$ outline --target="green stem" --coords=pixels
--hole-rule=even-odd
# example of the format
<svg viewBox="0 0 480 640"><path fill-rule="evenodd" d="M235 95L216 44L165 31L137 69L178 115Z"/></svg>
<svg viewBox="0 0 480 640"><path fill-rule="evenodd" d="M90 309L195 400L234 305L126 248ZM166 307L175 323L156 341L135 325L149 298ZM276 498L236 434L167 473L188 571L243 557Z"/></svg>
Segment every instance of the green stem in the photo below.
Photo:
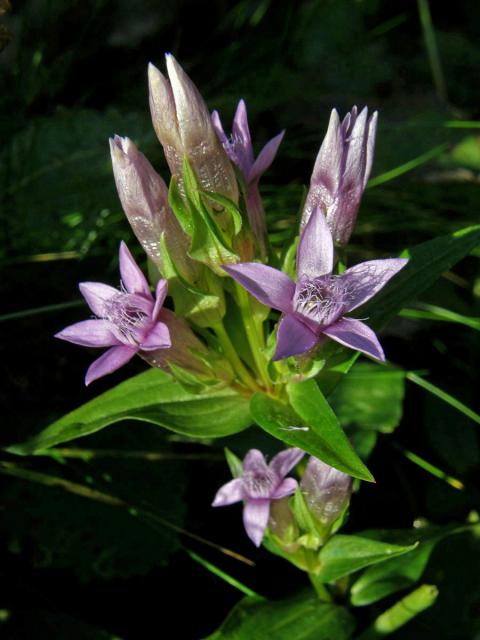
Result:
<svg viewBox="0 0 480 640"><path fill-rule="evenodd" d="M241 381L253 391L257 393L260 389L240 359L222 323L221 322L213 326L213 328L216 334L224 352L238 375Z"/></svg>
<svg viewBox="0 0 480 640"><path fill-rule="evenodd" d="M308 573L309 578L320 600L324 602L332 602L332 597L326 586L319 580L318 576L312 573Z"/></svg>
<svg viewBox="0 0 480 640"><path fill-rule="evenodd" d="M235 281L235 286L237 295L237 299L240 309L247 337L257 369L259 375L266 389L270 390L271 384L267 369L267 364L264 355L264 339L261 325L259 326L255 321L254 315L251 307L248 293Z"/></svg>

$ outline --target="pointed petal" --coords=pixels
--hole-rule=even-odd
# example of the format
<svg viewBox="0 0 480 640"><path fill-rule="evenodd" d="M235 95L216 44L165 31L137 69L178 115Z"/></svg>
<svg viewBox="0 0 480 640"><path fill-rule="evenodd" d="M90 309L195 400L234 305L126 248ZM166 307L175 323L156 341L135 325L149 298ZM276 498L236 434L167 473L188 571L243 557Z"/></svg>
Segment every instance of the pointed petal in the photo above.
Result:
<svg viewBox="0 0 480 640"><path fill-rule="evenodd" d="M79 288L88 305L94 314L100 318L104 317L105 313L105 303L120 293L117 289L106 284L94 282L83 282L79 284Z"/></svg>
<svg viewBox="0 0 480 640"><path fill-rule="evenodd" d="M332 273L334 258L334 247L331 233L325 217L320 207L316 207L312 213L308 222L302 232L297 250L297 277L307 276L311 278Z"/></svg>
<svg viewBox="0 0 480 640"><path fill-rule="evenodd" d="M323 330L323 333L343 345L361 352L383 362L385 358L383 350L374 331L362 322L356 319L350 318L342 318L330 326Z"/></svg>
<svg viewBox="0 0 480 640"><path fill-rule="evenodd" d="M55 335L55 337L81 346L92 347L105 347L122 344L115 334L115 328L109 321L97 319L93 319L79 322L67 327Z"/></svg>
<svg viewBox="0 0 480 640"><path fill-rule="evenodd" d="M245 101L241 99L238 104L233 120L232 131L234 138L239 138L241 141L243 146L253 161L253 153L251 140L251 136L249 128L247 110Z"/></svg>
<svg viewBox="0 0 480 640"><path fill-rule="evenodd" d="M349 299L347 312L351 311L362 305L371 298L386 285L388 281L402 269L407 264L408 259L396 258L394 259L376 260L364 262L348 269L341 275L342 284L346 287L349 293Z"/></svg>
<svg viewBox="0 0 480 640"><path fill-rule="evenodd" d="M228 142L228 139L224 131L221 121L219 113L216 109L211 114L211 118L213 126L222 145Z"/></svg>
<svg viewBox="0 0 480 640"><path fill-rule="evenodd" d="M181 170L183 151L178 126L174 96L170 83L165 77L151 62L148 66L149 99L152 122L158 138L164 149L165 155L171 171L176 175L178 170Z"/></svg>
<svg viewBox="0 0 480 640"><path fill-rule="evenodd" d="M272 139L262 148L251 169L247 178L247 182L253 182L259 179L264 172L270 167L277 153L279 147L285 134L284 130Z"/></svg>
<svg viewBox="0 0 480 640"><path fill-rule="evenodd" d="M151 298L150 288L144 275L136 263L126 244L122 241L120 244L119 259L120 272L122 281L128 293L144 295L147 298Z"/></svg>
<svg viewBox="0 0 480 640"><path fill-rule="evenodd" d="M246 455L243 462L243 472L259 471L263 471L268 470L268 466L266 462L265 458L262 452L256 449L250 449Z"/></svg>
<svg viewBox="0 0 480 640"><path fill-rule="evenodd" d="M270 509L270 504L269 500L257 500L255 501L249 501L245 504L243 512L243 522L248 536L258 548L261 544L267 527Z"/></svg>
<svg viewBox="0 0 480 640"><path fill-rule="evenodd" d="M277 341L276 350L272 360L276 361L290 356L303 354L313 348L319 340L318 336L301 321L292 314L288 314L280 321L277 334Z"/></svg>
<svg viewBox="0 0 480 640"><path fill-rule="evenodd" d="M160 279L157 284L156 289L155 298L155 303L152 315L152 320L155 322L158 318L158 314L160 313L168 291L168 281L164 279Z"/></svg>
<svg viewBox="0 0 480 640"><path fill-rule="evenodd" d="M368 113L368 109L366 106L360 113L356 119L348 139L345 144L346 156L345 168L343 173L341 189L350 190L353 185L358 185L361 191L364 188L362 183L365 170L366 160L366 146L368 130L367 121Z"/></svg>
<svg viewBox="0 0 480 640"><path fill-rule="evenodd" d="M372 115L368 123L367 142L366 153L366 157L365 172L363 182L363 188L365 188L369 178L373 162L376 137L377 125L378 117L378 113L376 110Z"/></svg>
<svg viewBox="0 0 480 640"><path fill-rule="evenodd" d="M249 262L251 263L242 263L234 265L222 266L225 271L255 297L265 305L288 313L292 307L292 301L295 291L295 284L287 275L274 268L258 263Z"/></svg>
<svg viewBox="0 0 480 640"><path fill-rule="evenodd" d="M144 351L150 351L158 349L167 348L171 347L171 341L169 329L163 322L157 322L149 332L146 337L140 345L140 349Z"/></svg>
<svg viewBox="0 0 480 640"><path fill-rule="evenodd" d="M138 349L121 345L123 346L115 346L111 348L91 364L87 371L85 379L85 383L87 386L93 381L103 376L111 373L120 368L130 360L137 353Z"/></svg>
<svg viewBox="0 0 480 640"><path fill-rule="evenodd" d="M280 499L293 494L298 486L297 480L293 478L285 478L276 490L272 498L275 499Z"/></svg>
<svg viewBox="0 0 480 640"><path fill-rule="evenodd" d="M213 507L226 506L242 500L244 499L243 482L242 478L236 478L222 486L217 492L212 505Z"/></svg>
<svg viewBox="0 0 480 640"><path fill-rule="evenodd" d="M305 452L298 448L289 448L275 455L271 461L269 467L281 478L283 478L298 464L305 454Z"/></svg>

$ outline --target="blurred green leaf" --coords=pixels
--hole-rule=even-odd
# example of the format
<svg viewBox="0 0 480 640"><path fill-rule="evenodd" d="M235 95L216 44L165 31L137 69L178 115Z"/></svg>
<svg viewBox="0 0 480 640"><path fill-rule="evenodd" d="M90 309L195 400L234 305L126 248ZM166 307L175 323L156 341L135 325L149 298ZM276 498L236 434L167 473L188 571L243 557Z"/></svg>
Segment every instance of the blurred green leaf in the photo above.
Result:
<svg viewBox="0 0 480 640"><path fill-rule="evenodd" d="M384 563L369 567L356 581L351 588L351 603L356 606L364 606L380 600L397 591L408 588L421 578L433 550L437 543L447 536L467 531L471 526L448 525L444 527L429 527L424 529L390 532L385 532L385 535L393 535L395 540L407 544L415 540L419 542L418 546L405 555L388 560Z"/></svg>
<svg viewBox="0 0 480 640"><path fill-rule="evenodd" d="M249 597L243 599L231 612L220 628L205 640L263 640L270 638L277 640L290 640L294 639L309 640L348 640L352 635L355 625L353 618L345 608L331 604L321 603L318 598L310 592L304 592L290 598L274 602L269 602L259 598Z"/></svg>
<svg viewBox="0 0 480 640"><path fill-rule="evenodd" d="M341 424L345 428L367 429L390 434L398 425L402 416L402 408L404 396L404 388L405 372L390 366L382 366L371 363L360 362L354 365L349 374L345 376L329 397L329 401Z"/></svg>
<svg viewBox="0 0 480 640"><path fill-rule="evenodd" d="M403 545L390 543L356 535L349 535L337 534L331 538L321 550L319 556L321 566L318 577L325 582L333 581L368 566L383 562L387 560L410 552L417 547L417 543Z"/></svg>
<svg viewBox="0 0 480 640"><path fill-rule="evenodd" d="M169 375L157 369L152 369L131 378L59 419L28 441L8 447L8 452L24 455L93 433L113 424L127 419L147 422L161 426L180 434L202 438L219 437L238 432L251 424L247 400L229 389L214 390L198 395L187 392Z"/></svg>

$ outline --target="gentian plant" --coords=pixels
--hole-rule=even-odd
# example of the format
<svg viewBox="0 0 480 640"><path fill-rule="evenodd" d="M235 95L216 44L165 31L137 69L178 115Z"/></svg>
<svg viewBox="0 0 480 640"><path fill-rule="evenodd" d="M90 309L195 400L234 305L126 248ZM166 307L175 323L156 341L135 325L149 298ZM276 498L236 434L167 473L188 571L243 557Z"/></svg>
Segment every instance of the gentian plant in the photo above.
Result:
<svg viewBox="0 0 480 640"><path fill-rule="evenodd" d="M271 437L268 451L244 450L243 461L227 449L227 459L234 478L219 477L217 496L205 495L205 506L212 502L214 507L243 502L243 522L249 539L307 573L315 590L275 611L280 621L285 613L290 637L351 638L355 624L349 607L370 604L414 584L421 576L434 540L429 531L397 533L391 542L387 532L338 533L347 522L350 499L363 481L374 481L366 462L375 442L375 431L343 431L338 394L355 371L391 372L377 332L409 302L477 244L479 229L468 229L405 251L401 257L391 256L350 265L348 247L373 162L378 113L354 108L341 120L334 109L316 160L299 222L292 225L293 233L283 245L270 241L259 182L277 155L284 131L272 138L255 157L244 100L238 104L230 137L224 132L218 112L211 113L197 88L172 55L166 55L168 78L151 64L148 71L151 115L170 173L169 186L131 140L116 135L109 141L113 171L121 205L147 260L138 252L141 270L124 242L120 247L120 288L97 282L82 282L79 288L94 316L61 330L56 337L83 347L108 348L87 370L86 384L119 369L137 355L144 361L145 371L127 380L46 428L30 441L10 447L12 453L33 453L99 430L123 418L145 420L191 439L224 437L251 427L263 430ZM434 602L436 589L423 586L404 597L408 602L381 614L378 636L373 626L358 638L382 637ZM247 599L248 613L231 618L228 629L242 638L250 617L266 615L270 604L259 598ZM291 623L302 606L312 614L312 635L296 633ZM371 361L355 364L360 353ZM365 392L375 398L375 383Z"/></svg>

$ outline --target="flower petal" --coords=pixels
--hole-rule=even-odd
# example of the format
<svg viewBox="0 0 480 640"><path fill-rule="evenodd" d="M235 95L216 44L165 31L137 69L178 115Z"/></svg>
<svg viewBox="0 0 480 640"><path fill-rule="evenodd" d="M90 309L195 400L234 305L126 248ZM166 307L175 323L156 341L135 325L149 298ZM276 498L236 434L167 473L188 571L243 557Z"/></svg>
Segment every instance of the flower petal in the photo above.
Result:
<svg viewBox="0 0 480 640"><path fill-rule="evenodd" d="M349 289L349 298L347 312L357 308L370 299L387 284L387 282L407 264L408 260L400 258L377 260L364 262L348 269L341 275L342 283Z"/></svg>
<svg viewBox="0 0 480 640"><path fill-rule="evenodd" d="M157 322L149 332L140 345L140 350L147 351L171 347L171 342L170 333L167 325L162 322Z"/></svg>
<svg viewBox="0 0 480 640"><path fill-rule="evenodd" d="M295 284L287 275L278 270L263 264L250 262L248 263L240 263L235 265L221 266L225 271L255 297L265 305L288 313L292 307L292 301L295 291Z"/></svg>
<svg viewBox="0 0 480 640"><path fill-rule="evenodd" d="M273 138L263 147L250 170L247 178L247 182L253 182L259 179L264 172L270 167L277 153L279 147L285 134L285 130L284 130Z"/></svg>
<svg viewBox="0 0 480 640"><path fill-rule="evenodd" d="M256 449L250 449L246 455L243 462L243 471L247 472L268 471L268 466L262 452Z"/></svg>
<svg viewBox="0 0 480 640"><path fill-rule="evenodd" d="M144 275L136 263L126 244L122 241L120 244L119 259L120 272L123 285L124 285L128 293L139 294L151 299L151 295L149 285Z"/></svg>
<svg viewBox="0 0 480 640"><path fill-rule="evenodd" d="M383 350L374 331L362 322L356 319L350 318L342 318L330 326L323 330L323 333L339 343L351 348L362 352L380 361L384 361L385 358Z"/></svg>
<svg viewBox="0 0 480 640"><path fill-rule="evenodd" d="M228 139L224 131L221 121L220 116L217 110L214 110L211 114L211 118L213 126L220 141L223 145L228 143Z"/></svg>
<svg viewBox="0 0 480 640"><path fill-rule="evenodd" d="M104 317L105 313L105 303L109 301L112 297L118 296L119 292L117 289L106 284L95 282L83 282L79 284L79 288L88 305L93 313L100 318Z"/></svg>
<svg viewBox="0 0 480 640"><path fill-rule="evenodd" d="M87 371L85 379L85 384L88 386L91 382L120 368L130 360L137 353L138 349L121 345L123 346L115 346L111 348L91 364Z"/></svg>
<svg viewBox="0 0 480 640"><path fill-rule="evenodd" d="M248 121L246 105L242 98L238 104L233 121L232 130L232 137L235 145L237 160L240 168L246 180L248 181L251 168L254 162L253 150Z"/></svg>
<svg viewBox="0 0 480 640"><path fill-rule="evenodd" d="M93 319L79 322L67 327L55 335L55 337L81 346L92 347L104 347L122 344L115 334L115 327L109 322L105 320Z"/></svg>
<svg viewBox="0 0 480 640"><path fill-rule="evenodd" d="M212 505L213 507L226 506L242 500L244 499L243 482L242 478L235 478L221 487L216 494Z"/></svg>
<svg viewBox="0 0 480 640"><path fill-rule="evenodd" d="M293 494L298 486L297 480L293 478L285 478L276 490L271 499L280 499Z"/></svg>
<svg viewBox="0 0 480 640"><path fill-rule="evenodd" d="M273 457L269 465L270 469L274 471L278 476L279 478L283 478L298 464L305 454L305 452L299 448L289 448L282 451Z"/></svg>
<svg viewBox="0 0 480 640"><path fill-rule="evenodd" d="M295 355L299 355L308 351L316 345L319 339L317 335L302 322L292 314L288 314L280 321L277 333L277 341L276 350L272 360L274 361Z"/></svg>
<svg viewBox="0 0 480 640"><path fill-rule="evenodd" d="M159 312L160 313L168 291L168 282L164 279L160 279L157 284L156 288L155 297L155 303L152 314L152 320L157 321Z"/></svg>
<svg viewBox="0 0 480 640"><path fill-rule="evenodd" d="M378 113L376 110L372 115L368 123L367 143L366 152L366 157L365 172L363 182L363 187L365 188L369 178L373 162L376 134L378 117Z"/></svg>
<svg viewBox="0 0 480 640"><path fill-rule="evenodd" d="M270 500L256 500L254 501L249 501L245 504L243 512L243 521L248 536L257 547L260 546L267 527L270 509Z"/></svg>
<svg viewBox="0 0 480 640"><path fill-rule="evenodd" d="M324 215L318 205L313 211L308 222L302 232L297 250L297 277L307 276L312 278L331 273L333 268L334 254L334 248L332 235Z"/></svg>

